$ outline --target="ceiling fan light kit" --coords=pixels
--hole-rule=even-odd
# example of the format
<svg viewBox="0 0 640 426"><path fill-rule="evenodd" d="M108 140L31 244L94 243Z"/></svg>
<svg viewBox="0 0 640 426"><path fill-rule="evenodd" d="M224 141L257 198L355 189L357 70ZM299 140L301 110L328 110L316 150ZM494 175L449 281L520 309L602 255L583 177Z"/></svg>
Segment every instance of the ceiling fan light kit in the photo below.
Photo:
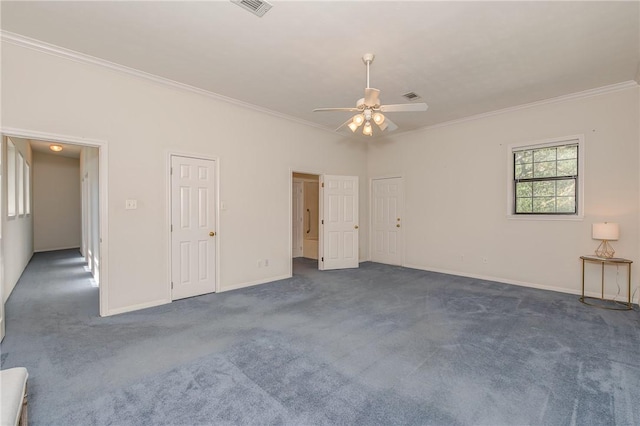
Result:
<svg viewBox="0 0 640 426"><path fill-rule="evenodd" d="M355 108L315 108L313 112L339 111L347 111L356 112L358 113L336 130L339 130L346 125L354 134L358 129L364 123L362 134L366 136L373 136L372 120L382 132L386 130L392 131L398 128L395 124L384 115L383 112L410 112L426 111L428 107L426 103L399 104L393 105L382 105L379 96L380 90L370 87L370 65L376 55L367 52L362 59L366 66L367 72L367 85L365 89L365 96L357 101Z"/></svg>
<svg viewBox="0 0 640 426"><path fill-rule="evenodd" d="M364 126L363 130L363 134L367 136L372 136L373 132L372 131L372 127L369 121L367 121Z"/></svg>

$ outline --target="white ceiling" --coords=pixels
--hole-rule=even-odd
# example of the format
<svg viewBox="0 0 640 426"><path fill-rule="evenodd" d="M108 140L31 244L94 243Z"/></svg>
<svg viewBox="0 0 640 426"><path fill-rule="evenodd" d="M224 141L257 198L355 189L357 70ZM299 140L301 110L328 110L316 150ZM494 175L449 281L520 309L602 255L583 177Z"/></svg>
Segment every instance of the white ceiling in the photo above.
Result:
<svg viewBox="0 0 640 426"><path fill-rule="evenodd" d="M368 52L377 54L371 69L371 86L380 89L383 103L404 103L403 93L414 90L429 106L427 113L388 113L400 127L400 132L622 82L638 79L640 60L640 2L539 2L309 1L278 1L262 19L227 1L163 1L61 2L1 1L2 29L163 77L333 129L349 118L350 113L312 113L315 107L352 106L363 94L366 81L362 55Z"/></svg>

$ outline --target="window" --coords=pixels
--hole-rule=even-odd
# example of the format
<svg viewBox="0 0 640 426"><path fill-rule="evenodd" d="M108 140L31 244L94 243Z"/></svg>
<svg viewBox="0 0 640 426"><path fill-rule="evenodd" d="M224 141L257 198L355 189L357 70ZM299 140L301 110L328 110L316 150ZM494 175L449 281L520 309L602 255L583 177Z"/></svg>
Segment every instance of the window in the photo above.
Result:
<svg viewBox="0 0 640 426"><path fill-rule="evenodd" d="M517 216L556 216L581 217L582 187L582 178L583 150L582 137L574 137L510 147L511 179L510 183L509 210L510 215Z"/></svg>
<svg viewBox="0 0 640 426"><path fill-rule="evenodd" d="M7 174L8 196L8 216L12 217L16 216L16 152L15 145L8 139L7 148Z"/></svg>
<svg viewBox="0 0 640 426"><path fill-rule="evenodd" d="M25 212L24 193L24 166L25 162L21 154L18 151L18 171L17 175L18 185L17 189L18 193L18 214L23 216Z"/></svg>
<svg viewBox="0 0 640 426"><path fill-rule="evenodd" d="M25 163L25 213L28 215L32 214L31 213L31 196L30 175L30 167L28 163Z"/></svg>

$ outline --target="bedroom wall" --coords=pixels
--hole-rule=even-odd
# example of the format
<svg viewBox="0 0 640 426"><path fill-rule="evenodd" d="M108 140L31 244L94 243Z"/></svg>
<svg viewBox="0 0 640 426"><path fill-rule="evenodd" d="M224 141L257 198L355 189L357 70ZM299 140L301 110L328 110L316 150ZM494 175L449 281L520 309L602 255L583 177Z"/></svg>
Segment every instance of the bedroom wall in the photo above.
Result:
<svg viewBox="0 0 640 426"><path fill-rule="evenodd" d="M69 158L58 155L33 151L33 204L34 252L74 248L79 248L81 244L81 207L80 162L78 158Z"/></svg>
<svg viewBox="0 0 640 426"><path fill-rule="evenodd" d="M343 140L338 135L226 102L97 66L78 62L11 43L5 40L2 45L2 126L108 141L108 313L122 312L168 302L170 297L169 279L168 184L167 158L170 151L219 158L220 182L220 199L227 208L220 212L219 245L221 286L225 290L282 278L290 274L290 223L291 171L296 170L333 174L357 175L360 179L361 258L367 258L367 208L366 152L363 143ZM125 210L125 199L137 199L137 210ZM269 267L257 268L257 259L270 259Z"/></svg>
<svg viewBox="0 0 640 426"><path fill-rule="evenodd" d="M599 242L591 239L591 223L606 221L620 223L620 240L613 243L617 256L630 258L636 266L640 262L639 207L639 157L639 91L638 86L610 93L544 104L444 126L430 128L381 140L371 145L368 158L369 177L401 175L405 178L406 210L403 222L405 234L405 266L446 272L574 293L579 293L581 284L580 256L592 254ZM584 219L575 221L546 220L519 220L506 218L508 177L507 147L512 143L529 142L578 134L585 137L584 204ZM607 271L610 296L616 295L616 267ZM587 272L587 279L599 285L599 265ZM618 280L626 299L626 275L622 268ZM632 272L634 290L639 285L638 270Z"/></svg>

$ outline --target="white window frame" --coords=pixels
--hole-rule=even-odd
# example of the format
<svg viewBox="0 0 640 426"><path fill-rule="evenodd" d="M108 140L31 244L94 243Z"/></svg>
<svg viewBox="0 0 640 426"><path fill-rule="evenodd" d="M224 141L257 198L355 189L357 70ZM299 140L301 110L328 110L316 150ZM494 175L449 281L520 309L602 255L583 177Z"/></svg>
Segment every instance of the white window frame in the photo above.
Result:
<svg viewBox="0 0 640 426"><path fill-rule="evenodd" d="M25 197L24 182L24 177L25 161L21 153L18 151L17 160L17 184L18 206L18 216L25 216L25 202L24 195Z"/></svg>
<svg viewBox="0 0 640 426"><path fill-rule="evenodd" d="M17 150L13 142L9 139L7 139L7 201L8 199L7 208L7 215L9 218L13 218L17 216L17 195L16 168L16 152Z"/></svg>
<svg viewBox="0 0 640 426"><path fill-rule="evenodd" d="M585 150L584 135L573 135L569 136L561 137L537 141L516 143L512 144L507 147L507 218L515 220L564 220L575 221L584 219L584 177L585 171L584 166ZM566 145L569 144L578 144L578 169L576 197L577 197L577 214L515 214L514 191L514 152L529 149L537 149L555 146Z"/></svg>
<svg viewBox="0 0 640 426"><path fill-rule="evenodd" d="M30 176L31 178L30 171L30 165L25 160L25 173L24 177L25 181L24 183L25 189L25 213L27 216L31 214L31 187Z"/></svg>

